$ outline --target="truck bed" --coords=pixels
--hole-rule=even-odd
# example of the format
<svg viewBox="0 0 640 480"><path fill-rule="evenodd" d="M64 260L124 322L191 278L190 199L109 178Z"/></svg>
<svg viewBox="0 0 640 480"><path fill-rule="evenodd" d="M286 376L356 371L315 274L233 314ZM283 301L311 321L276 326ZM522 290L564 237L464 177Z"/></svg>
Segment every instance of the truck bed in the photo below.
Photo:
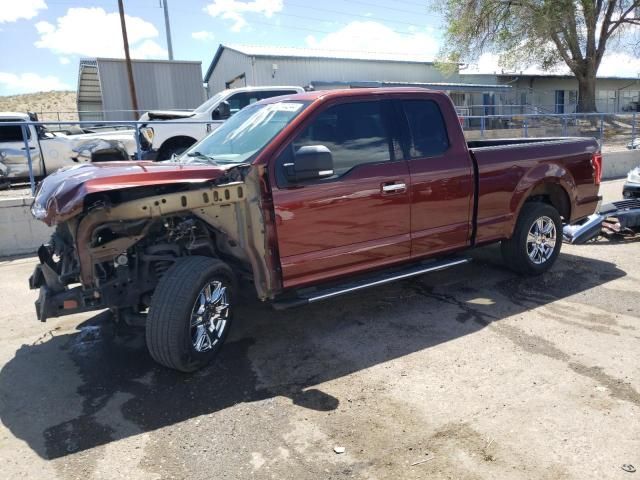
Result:
<svg viewBox="0 0 640 480"><path fill-rule="evenodd" d="M577 195L575 199L567 199L574 205L565 221L574 221L593 212L593 203L597 202L598 186L594 185L593 172L590 159L599 148L597 141L592 138L568 137L555 138L474 140L466 143L477 170L477 242L481 243L493 241L511 232L521 197L525 192L523 186L527 184L527 179L556 177L558 186L564 184L566 190L571 192L574 188Z"/></svg>

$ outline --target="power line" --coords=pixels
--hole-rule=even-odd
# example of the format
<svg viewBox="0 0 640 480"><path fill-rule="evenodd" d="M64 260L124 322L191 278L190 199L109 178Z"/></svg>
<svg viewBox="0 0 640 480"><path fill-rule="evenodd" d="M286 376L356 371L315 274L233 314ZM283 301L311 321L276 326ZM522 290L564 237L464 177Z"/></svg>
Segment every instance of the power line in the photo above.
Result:
<svg viewBox="0 0 640 480"><path fill-rule="evenodd" d="M293 6L297 8L303 8L306 10L311 10L336 14L344 15L352 17L356 17L371 21L378 21L377 17L375 17L363 14L359 14L314 6L312 7L305 4L301 4L289 1L288 1L286 6ZM410 22L399 20L394 20L385 18L384 21L386 23L394 23L412 26L416 26L416 22ZM313 17L313 19L322 20L326 20L322 18L317 18ZM283 15L285 14L279 11L278 15Z"/></svg>
<svg viewBox="0 0 640 480"><path fill-rule="evenodd" d="M290 17L295 18L310 20L321 20L316 17L312 17L300 15L285 13L279 13L278 15ZM413 36L416 32L405 32L394 30L388 27L386 27L394 33L401 35ZM347 26L351 23L346 22L336 21L332 21L330 22L339 25ZM403 22L411 26L416 26L413 23ZM327 33L335 33L330 31L321 31ZM254 22L253 20L250 22Z"/></svg>
<svg viewBox="0 0 640 480"><path fill-rule="evenodd" d="M414 15L419 15L430 16L425 12L418 12L414 10L410 10L387 6L386 5L374 4L360 0L342 0L345 2L359 4L371 7L377 8L381 8L399 12L408 13Z"/></svg>
<svg viewBox="0 0 640 480"><path fill-rule="evenodd" d="M253 24L263 25L271 27L278 26L284 28L311 32L316 33L328 34L335 33L335 31L321 29L309 27L304 27L296 25L284 24L276 24L276 23L252 19L246 23ZM326 21L326 19L301 15L279 12L274 15L296 18L314 21ZM192 9L173 8L174 11L178 11L186 14L200 16L203 14ZM408 32L400 31L387 27L392 32L399 35L411 37L420 32ZM350 23L342 22L332 22L346 27ZM353 38L360 38L360 35L346 35ZM406 22L409 25L414 26L416 25ZM372 38L382 38L380 37L369 37Z"/></svg>

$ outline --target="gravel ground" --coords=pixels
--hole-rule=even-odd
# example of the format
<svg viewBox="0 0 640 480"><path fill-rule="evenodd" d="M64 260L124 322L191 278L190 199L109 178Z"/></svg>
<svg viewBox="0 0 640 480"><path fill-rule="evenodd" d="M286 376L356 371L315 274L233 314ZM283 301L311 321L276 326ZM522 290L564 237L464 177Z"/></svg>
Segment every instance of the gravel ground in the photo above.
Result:
<svg viewBox="0 0 640 480"><path fill-rule="evenodd" d="M553 270L540 278L519 278L503 267L495 247L474 251L472 264L281 313L247 299L237 310L233 333L213 366L190 376L157 367L145 352L143 335L114 331L103 314L83 314L37 323L32 304L37 294L26 289L26 280L36 262L32 257L0 262L0 428L0 469L4 478L125 479L193 478L324 479L618 479L635 478L621 468L625 463L640 466L640 265L637 242L612 243L604 241L583 246L566 246ZM604 185L607 201L619 198L621 181Z"/></svg>

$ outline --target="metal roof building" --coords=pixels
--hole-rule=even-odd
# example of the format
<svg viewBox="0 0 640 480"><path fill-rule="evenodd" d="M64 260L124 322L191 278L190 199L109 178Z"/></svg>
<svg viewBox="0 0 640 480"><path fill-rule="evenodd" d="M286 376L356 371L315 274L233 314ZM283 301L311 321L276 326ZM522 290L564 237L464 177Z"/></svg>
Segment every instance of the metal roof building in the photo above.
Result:
<svg viewBox="0 0 640 480"><path fill-rule="evenodd" d="M205 75L204 79L209 96L227 88L244 86L297 85L309 88L341 88L353 86L412 85L451 90L469 90L470 86L466 84L460 84L460 77L456 74L447 76L425 57L421 58L411 55L365 52L334 51L302 48L228 45L220 45ZM474 85L475 89L496 91L505 89L505 86L497 86L493 81L491 85Z"/></svg>
<svg viewBox="0 0 640 480"><path fill-rule="evenodd" d="M153 109L192 109L200 105L205 98L202 80L201 62L187 61L144 60L131 60L138 104L139 113ZM77 103L80 120L132 120L137 119L132 111L125 60L121 59L96 58L80 60L77 93Z"/></svg>

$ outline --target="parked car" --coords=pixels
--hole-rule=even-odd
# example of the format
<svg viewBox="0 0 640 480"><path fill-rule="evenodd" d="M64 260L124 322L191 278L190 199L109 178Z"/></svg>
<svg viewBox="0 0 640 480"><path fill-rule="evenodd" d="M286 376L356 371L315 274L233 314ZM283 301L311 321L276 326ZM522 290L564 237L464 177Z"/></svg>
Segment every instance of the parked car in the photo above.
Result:
<svg viewBox="0 0 640 480"><path fill-rule="evenodd" d="M627 145L627 149L631 150L640 149L640 137L634 139L630 142Z"/></svg>
<svg viewBox="0 0 640 480"><path fill-rule="evenodd" d="M193 111L151 111L144 114L140 117L140 121L167 121L172 123L143 126L140 129L140 142L143 149L143 159L158 160L165 160L182 153L195 143L217 128L232 115L248 105L267 98L304 92L303 87L287 86L271 86L267 87L247 87L228 89L218 93L209 99ZM211 123L187 123L199 121Z"/></svg>
<svg viewBox="0 0 640 480"><path fill-rule="evenodd" d="M330 299L345 293L465 263L465 252L472 247L501 242L506 265L524 275L538 275L548 270L557 259L562 243L562 222L574 222L596 211L602 159L595 138L465 140L452 102L445 93L413 88L384 88L313 92L264 100L243 109L181 157L167 162L85 164L59 172L42 181L32 208L35 217L57 228L50 243L39 248L40 262L30 280L31 288L41 290L35 309L40 320L83 311L110 308L117 320L145 326L149 353L159 364L189 372L206 365L221 347L231 324L239 279L249 279L257 297L282 309Z"/></svg>
<svg viewBox="0 0 640 480"><path fill-rule="evenodd" d="M640 198L640 167L636 167L628 173L626 181L623 187L623 197L627 199L634 198Z"/></svg>
<svg viewBox="0 0 640 480"><path fill-rule="evenodd" d="M52 132L43 127L28 125L27 130L27 142L32 163L34 177L43 177L63 167L79 163L131 159L136 151L136 144L134 130L119 130L98 132L85 130L75 127L66 132ZM15 122L37 121L37 117L31 114L0 112L0 186L5 186L13 182L24 181L29 178L28 160L22 127L6 123Z"/></svg>

